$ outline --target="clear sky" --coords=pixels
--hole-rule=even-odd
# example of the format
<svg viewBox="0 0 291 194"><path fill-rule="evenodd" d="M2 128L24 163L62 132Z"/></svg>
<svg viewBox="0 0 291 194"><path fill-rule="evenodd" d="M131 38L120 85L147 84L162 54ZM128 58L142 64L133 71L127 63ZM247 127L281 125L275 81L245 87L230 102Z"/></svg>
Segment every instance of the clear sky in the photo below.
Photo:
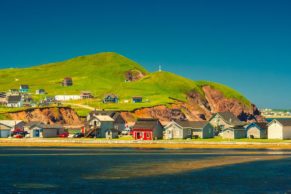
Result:
<svg viewBox="0 0 291 194"><path fill-rule="evenodd" d="M64 60L72 57L106 51L113 51L119 53L136 61L151 71L157 70L160 63L164 70L173 72L195 80L209 80L225 84L238 90L260 107L283 108L291 108L291 1L286 0L175 0L34 0L0 0L0 68L29 66Z"/></svg>

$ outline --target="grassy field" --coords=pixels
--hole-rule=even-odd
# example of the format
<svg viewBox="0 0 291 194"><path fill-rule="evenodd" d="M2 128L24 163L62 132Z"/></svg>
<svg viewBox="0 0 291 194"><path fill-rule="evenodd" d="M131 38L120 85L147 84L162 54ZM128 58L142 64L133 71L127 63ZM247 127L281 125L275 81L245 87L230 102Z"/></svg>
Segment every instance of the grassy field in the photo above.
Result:
<svg viewBox="0 0 291 194"><path fill-rule="evenodd" d="M233 98L238 99L247 106L251 103L242 95L238 92L226 86L216 83L205 81L193 81L169 72L157 72L151 73L135 62L125 57L115 53L109 52L77 57L66 61L37 66L28 68L16 69L18 68L0 70L0 83L2 92L14 88L18 89L21 83L30 85L30 92L36 100L44 99L45 95L34 95L35 90L42 88L46 90L49 96L68 94L80 94L81 91L90 91L97 98L93 100L83 100L75 103L88 105L95 108L121 110L131 110L142 107L149 107L162 104L167 104L172 102L171 97L182 101L186 101L186 94L190 91L194 90L203 96L202 86L208 85L222 92L228 98ZM125 82L125 73L132 70L138 71L145 75L142 79L134 82ZM117 104L101 104L101 100L106 93L113 93L119 96L121 102ZM132 96L142 96L146 102L138 104L128 103L122 103L125 101L130 101ZM72 77L74 85L70 87L63 87L60 83L64 77ZM86 110L78 107L78 111L83 114Z"/></svg>

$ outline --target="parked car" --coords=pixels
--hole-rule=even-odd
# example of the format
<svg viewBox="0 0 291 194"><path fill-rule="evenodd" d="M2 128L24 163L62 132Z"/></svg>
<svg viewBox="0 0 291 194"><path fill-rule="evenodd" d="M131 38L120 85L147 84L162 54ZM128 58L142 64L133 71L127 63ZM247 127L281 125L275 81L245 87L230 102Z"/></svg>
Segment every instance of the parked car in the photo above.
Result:
<svg viewBox="0 0 291 194"><path fill-rule="evenodd" d="M77 133L73 135L73 138L80 138L84 137L84 134L82 133Z"/></svg>
<svg viewBox="0 0 291 194"><path fill-rule="evenodd" d="M67 138L69 135L69 133L67 132L63 132L65 133L59 134L59 137L63 138Z"/></svg>
<svg viewBox="0 0 291 194"><path fill-rule="evenodd" d="M30 134L28 132L21 129L15 129L15 130L11 132L11 136L14 137L17 135L22 135L20 136L24 137L28 134Z"/></svg>
<svg viewBox="0 0 291 194"><path fill-rule="evenodd" d="M20 134L17 134L12 137L16 138L23 138L24 136Z"/></svg>

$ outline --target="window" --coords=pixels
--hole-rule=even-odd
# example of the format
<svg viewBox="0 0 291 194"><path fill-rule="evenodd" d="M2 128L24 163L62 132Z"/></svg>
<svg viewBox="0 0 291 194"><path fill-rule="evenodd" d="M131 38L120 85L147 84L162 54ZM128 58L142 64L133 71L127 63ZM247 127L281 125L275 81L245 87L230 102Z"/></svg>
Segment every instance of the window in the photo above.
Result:
<svg viewBox="0 0 291 194"><path fill-rule="evenodd" d="M150 133L146 133L146 137L149 138L150 138Z"/></svg>

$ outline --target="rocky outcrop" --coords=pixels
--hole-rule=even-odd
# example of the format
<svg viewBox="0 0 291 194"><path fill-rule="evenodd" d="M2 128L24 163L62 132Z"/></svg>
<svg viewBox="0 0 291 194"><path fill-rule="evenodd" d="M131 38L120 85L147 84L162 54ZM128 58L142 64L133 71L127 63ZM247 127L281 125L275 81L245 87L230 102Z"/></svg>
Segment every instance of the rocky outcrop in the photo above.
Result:
<svg viewBox="0 0 291 194"><path fill-rule="evenodd" d="M144 75L141 71L137 70L129 70L131 71L127 71L125 74L125 80L130 81L135 81L139 80L144 77Z"/></svg>
<svg viewBox="0 0 291 194"><path fill-rule="evenodd" d="M193 90L188 93L186 102L177 101L169 106L162 105L148 108L144 108L138 109L130 113L123 115L127 120L128 116L132 118L158 118L162 123L166 123L172 120L188 120L192 121L207 120L213 115L213 113L230 111L240 119L240 120L248 122L253 121L263 121L264 119L255 105L249 105L245 104L238 99L226 98L223 93L219 91L208 86L201 87L205 95L203 95Z"/></svg>
<svg viewBox="0 0 291 194"><path fill-rule="evenodd" d="M77 125L81 125L82 123L79 117L73 109L66 107L62 107L60 108L42 108L30 109L22 111L17 112L9 113L9 116L13 119L18 120L22 120L28 122L32 121L36 121L45 123L54 124Z"/></svg>

